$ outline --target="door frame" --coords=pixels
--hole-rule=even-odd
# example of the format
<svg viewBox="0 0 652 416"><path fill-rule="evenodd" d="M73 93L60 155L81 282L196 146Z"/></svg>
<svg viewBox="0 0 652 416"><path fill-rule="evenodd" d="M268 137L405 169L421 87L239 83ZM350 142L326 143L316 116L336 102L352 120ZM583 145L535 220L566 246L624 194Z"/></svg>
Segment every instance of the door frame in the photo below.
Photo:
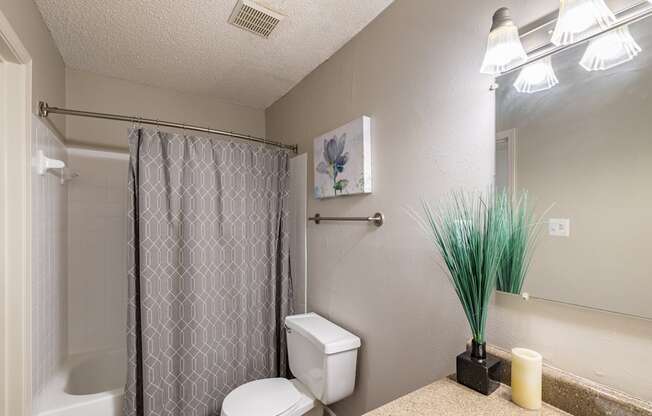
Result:
<svg viewBox="0 0 652 416"><path fill-rule="evenodd" d="M512 194L516 191L517 187L517 130L514 128L498 132L497 132L495 137L496 143L504 141L507 141L508 161L508 191ZM494 178L495 176L495 165L494 167Z"/></svg>
<svg viewBox="0 0 652 416"><path fill-rule="evenodd" d="M31 132L32 98L32 58L4 14L0 10L0 64L3 68L0 72L0 180L0 332L2 336L0 344L0 414L6 415L27 416L32 414L31 309Z"/></svg>

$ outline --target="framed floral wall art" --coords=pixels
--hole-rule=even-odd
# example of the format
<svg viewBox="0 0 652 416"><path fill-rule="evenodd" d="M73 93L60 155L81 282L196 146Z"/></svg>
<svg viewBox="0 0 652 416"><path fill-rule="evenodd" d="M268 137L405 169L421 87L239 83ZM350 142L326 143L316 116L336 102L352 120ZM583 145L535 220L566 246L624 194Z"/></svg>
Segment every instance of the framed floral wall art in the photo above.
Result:
<svg viewBox="0 0 652 416"><path fill-rule="evenodd" d="M314 193L316 198L323 198L372 192L371 163L371 122L369 116L362 116L336 129L322 135L314 139Z"/></svg>

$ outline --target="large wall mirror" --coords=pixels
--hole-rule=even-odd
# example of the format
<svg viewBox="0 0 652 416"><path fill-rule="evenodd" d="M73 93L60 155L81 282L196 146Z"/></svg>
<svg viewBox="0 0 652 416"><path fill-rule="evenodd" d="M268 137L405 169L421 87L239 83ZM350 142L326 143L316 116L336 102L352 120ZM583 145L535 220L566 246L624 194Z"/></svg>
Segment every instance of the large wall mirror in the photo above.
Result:
<svg viewBox="0 0 652 416"><path fill-rule="evenodd" d="M611 41L604 36L558 52L538 64L540 83L516 83L521 71L513 71L497 78L496 103L496 187L527 191L539 214L545 213L538 243L523 290L535 297L652 319L652 18L643 18L606 36L630 36L638 47L622 52L622 43ZM592 49L610 58L599 63L592 54ZM548 76L549 66L554 70L557 83Z"/></svg>

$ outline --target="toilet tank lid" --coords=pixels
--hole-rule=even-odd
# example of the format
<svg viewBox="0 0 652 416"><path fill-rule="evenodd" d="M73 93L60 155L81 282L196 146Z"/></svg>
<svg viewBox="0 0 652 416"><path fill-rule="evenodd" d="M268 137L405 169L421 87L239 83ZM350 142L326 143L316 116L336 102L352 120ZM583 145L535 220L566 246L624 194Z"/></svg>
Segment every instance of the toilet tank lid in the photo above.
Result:
<svg viewBox="0 0 652 416"><path fill-rule="evenodd" d="M359 348L361 344L360 338L315 313L307 313L298 315L286 316L285 321L286 327L301 334L325 354L333 354Z"/></svg>

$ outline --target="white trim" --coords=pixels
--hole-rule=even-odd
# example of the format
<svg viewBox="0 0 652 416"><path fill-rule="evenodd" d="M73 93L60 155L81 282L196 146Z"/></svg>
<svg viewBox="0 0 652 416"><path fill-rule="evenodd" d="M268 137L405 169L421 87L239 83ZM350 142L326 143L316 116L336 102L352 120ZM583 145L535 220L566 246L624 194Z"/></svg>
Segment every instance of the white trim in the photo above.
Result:
<svg viewBox="0 0 652 416"><path fill-rule="evenodd" d="M23 64L31 64L31 57L27 50L23 45L18 36L5 16L0 9L0 39L7 48L13 55L13 57L3 57L7 60L10 60L16 63Z"/></svg>
<svg viewBox="0 0 652 416"><path fill-rule="evenodd" d="M6 100L2 107L4 120L0 127L0 199L1 203L0 232L0 245L2 252L0 259L0 285L2 289L1 334L0 338L2 343L0 360L3 372L0 376L0 413L5 415L26 416L31 414L31 246L31 146L32 62L30 56L4 14L0 10L0 42L4 60L3 76L0 82L4 83L0 100Z"/></svg>
<svg viewBox="0 0 652 416"><path fill-rule="evenodd" d="M303 293L294 293L296 303L295 306L301 306L304 313L308 312L307 305L308 284L307 275L307 200L308 196L307 189L308 161L307 154L303 153L290 159L289 165L290 177L290 198L289 196L290 218L289 223L291 228L290 233L290 257L293 282L298 282L302 279L303 287ZM299 296L303 297L299 303ZM299 309L295 312L299 313Z"/></svg>
<svg viewBox="0 0 652 416"><path fill-rule="evenodd" d="M111 150L96 149L92 149L81 147L67 146L68 155L86 157L105 158L109 159L128 160L130 156L128 152L123 152Z"/></svg>
<svg viewBox="0 0 652 416"><path fill-rule="evenodd" d="M0 296L0 333L1 337L0 342L0 401L3 405L0 408L0 413L6 414L5 399L7 393L5 388L6 380L6 354L5 339L8 334L5 323L7 319L5 309L6 290L5 289L5 227L5 204L0 202ZM5 126L6 115L4 94L5 64L0 57L0 161L4 162L6 158L5 154L4 137L4 131L1 126ZM6 194L4 185L6 176L5 169L0 168L0 197L4 198Z"/></svg>
<svg viewBox="0 0 652 416"><path fill-rule="evenodd" d="M503 141L503 140L507 141L508 159L509 168L508 171L508 188L511 193L515 192L517 188L517 130L514 128L496 133L496 142Z"/></svg>

